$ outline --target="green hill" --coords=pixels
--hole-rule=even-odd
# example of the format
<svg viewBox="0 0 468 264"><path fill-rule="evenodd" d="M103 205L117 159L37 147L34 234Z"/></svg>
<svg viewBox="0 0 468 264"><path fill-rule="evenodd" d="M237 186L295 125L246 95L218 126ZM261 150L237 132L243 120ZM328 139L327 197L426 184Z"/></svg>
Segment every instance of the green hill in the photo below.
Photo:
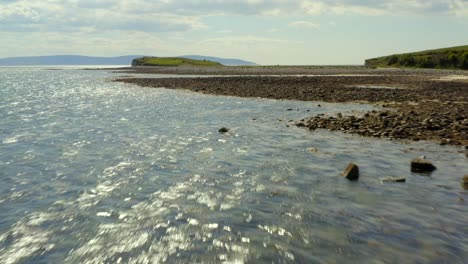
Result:
<svg viewBox="0 0 468 264"><path fill-rule="evenodd" d="M398 54L365 60L365 67L403 67L426 68L451 69L468 69L468 46L459 46L455 47L424 51L412 53Z"/></svg>
<svg viewBox="0 0 468 264"><path fill-rule="evenodd" d="M207 60L200 60L192 59L177 57L144 57L140 58L132 60L132 66L223 66L220 63Z"/></svg>

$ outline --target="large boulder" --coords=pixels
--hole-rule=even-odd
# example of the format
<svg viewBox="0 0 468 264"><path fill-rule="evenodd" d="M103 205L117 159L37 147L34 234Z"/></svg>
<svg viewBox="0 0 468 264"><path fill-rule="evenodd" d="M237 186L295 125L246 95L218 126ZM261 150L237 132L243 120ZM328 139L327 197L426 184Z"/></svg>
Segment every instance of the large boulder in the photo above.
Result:
<svg viewBox="0 0 468 264"><path fill-rule="evenodd" d="M352 163L350 163L343 172L342 175L342 176L351 181L357 181L359 178L359 168L356 164Z"/></svg>
<svg viewBox="0 0 468 264"><path fill-rule="evenodd" d="M223 127L219 129L218 132L221 133L225 133L229 132L229 128Z"/></svg>
<svg viewBox="0 0 468 264"><path fill-rule="evenodd" d="M420 173L430 173L437 169L430 161L420 158L416 158L411 161L411 172Z"/></svg>

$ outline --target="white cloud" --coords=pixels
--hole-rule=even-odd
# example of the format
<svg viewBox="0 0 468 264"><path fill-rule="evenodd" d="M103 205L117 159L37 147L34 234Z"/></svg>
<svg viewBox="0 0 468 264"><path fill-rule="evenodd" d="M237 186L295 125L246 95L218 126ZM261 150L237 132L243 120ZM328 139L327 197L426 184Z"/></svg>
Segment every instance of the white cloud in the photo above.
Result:
<svg viewBox="0 0 468 264"><path fill-rule="evenodd" d="M0 31L46 31L53 32L68 31L72 32L79 31L83 28L94 28L97 30L127 30L147 32L182 31L204 28L205 26L201 21L199 16L188 15L162 10L160 4L146 5L144 1L136 0L116 1L112 0L96 1L81 1L75 0L55 1L22 0L4 4L0 4ZM143 9L138 13L133 4Z"/></svg>
<svg viewBox="0 0 468 264"><path fill-rule="evenodd" d="M204 28L203 17L214 15L232 14L239 15L285 16L289 15L310 16L321 14L331 14L338 15L353 14L370 16L389 15L455 15L466 18L468 14L468 1L464 0L320 0L205 0L165 0L157 1L135 0L20 0L16 1L0 1L0 31L73 31L92 28L99 30L134 30L148 32L181 31L193 30Z"/></svg>
<svg viewBox="0 0 468 264"><path fill-rule="evenodd" d="M468 0L462 0L269 0L161 0L157 1L139 0L16 0L18 1L4 0L0 2L0 31L75 31L84 28L95 28L99 30L117 30L121 29L158 32L196 30L204 27L203 18L207 16L228 14L235 15L287 16L291 15L300 16L313 16L321 14L343 15L351 14L371 16L384 15L456 15L466 19L468 12Z"/></svg>
<svg viewBox="0 0 468 264"><path fill-rule="evenodd" d="M320 24L307 21L295 21L288 24L291 27L303 28L310 29L320 29Z"/></svg>
<svg viewBox="0 0 468 264"><path fill-rule="evenodd" d="M454 10L454 14L458 16L467 18L468 16L468 1L460 0L452 0L454 1L450 1L450 9L453 10Z"/></svg>
<svg viewBox="0 0 468 264"><path fill-rule="evenodd" d="M210 38L202 41L197 44L201 46L206 45L211 45L234 46L252 46L278 44L282 43L293 44L302 44L302 42L287 40L286 39L272 38L259 37L250 35L244 36L232 36L216 38Z"/></svg>

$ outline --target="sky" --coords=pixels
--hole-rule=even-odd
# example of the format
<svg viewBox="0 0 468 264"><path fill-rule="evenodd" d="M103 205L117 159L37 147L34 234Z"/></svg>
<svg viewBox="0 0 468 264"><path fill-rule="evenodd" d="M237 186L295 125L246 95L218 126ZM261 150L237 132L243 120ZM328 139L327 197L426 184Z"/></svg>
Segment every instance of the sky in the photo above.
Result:
<svg viewBox="0 0 468 264"><path fill-rule="evenodd" d="M200 55L244 59L264 65L314 65L363 64L365 59L385 55L468 44L468 0L322 0L316 1L306 0L138 0L0 0L0 57L52 55L68 55L72 54L94 56L145 55L161 56Z"/></svg>

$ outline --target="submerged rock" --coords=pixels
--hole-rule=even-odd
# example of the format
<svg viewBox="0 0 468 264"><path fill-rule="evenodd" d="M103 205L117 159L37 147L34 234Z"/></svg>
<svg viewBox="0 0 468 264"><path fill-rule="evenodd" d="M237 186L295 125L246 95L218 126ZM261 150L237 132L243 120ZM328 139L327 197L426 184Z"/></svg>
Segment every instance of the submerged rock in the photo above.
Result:
<svg viewBox="0 0 468 264"><path fill-rule="evenodd" d="M229 132L229 128L223 127L219 129L218 132L221 133L225 133Z"/></svg>
<svg viewBox="0 0 468 264"><path fill-rule="evenodd" d="M411 160L411 171L417 173L428 173L432 172L437 169L430 161L424 159L418 158Z"/></svg>
<svg viewBox="0 0 468 264"><path fill-rule="evenodd" d="M318 152L318 149L314 147L311 147L307 149L309 152L316 153Z"/></svg>
<svg viewBox="0 0 468 264"><path fill-rule="evenodd" d="M359 168L356 164L352 163L350 163L344 171L343 170L342 176L346 178L351 181L357 181L359 178Z"/></svg>
<svg viewBox="0 0 468 264"><path fill-rule="evenodd" d="M387 183L391 182L398 183L402 183L406 182L406 178L402 177L384 177L386 178L382 178L381 181L383 183Z"/></svg>
<svg viewBox="0 0 468 264"><path fill-rule="evenodd" d="M468 190L468 174L466 175L462 178L461 184L462 182L462 187L467 190Z"/></svg>

